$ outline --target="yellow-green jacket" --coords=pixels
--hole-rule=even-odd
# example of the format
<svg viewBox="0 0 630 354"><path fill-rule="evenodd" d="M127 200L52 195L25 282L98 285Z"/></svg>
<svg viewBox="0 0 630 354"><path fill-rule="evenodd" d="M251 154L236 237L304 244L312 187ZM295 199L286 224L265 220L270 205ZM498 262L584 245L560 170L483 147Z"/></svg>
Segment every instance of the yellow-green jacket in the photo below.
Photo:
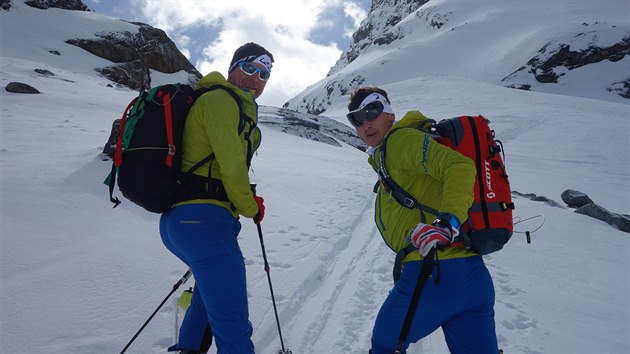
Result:
<svg viewBox="0 0 630 354"><path fill-rule="evenodd" d="M440 212L448 212L455 215L463 224L467 218L467 212L473 201L473 191L476 172L473 161L452 149L437 142L431 136L416 129L400 129L406 127L417 127L428 118L417 111L411 111L393 125L388 134L385 153L386 170L396 183L414 197L420 203ZM421 220L421 212L417 209L409 209L402 206L380 185L378 189L375 205L375 222L384 240L393 251L398 252L409 244L408 235ZM439 259L457 258L477 255L462 245L439 250ZM379 156L381 145L370 151L369 162L377 172L380 161ZM404 262L423 259L418 251L413 251L405 258ZM431 223L437 216L424 212L427 223Z"/></svg>
<svg viewBox="0 0 630 354"><path fill-rule="evenodd" d="M216 158L194 171L194 174L207 177L210 168L212 178L221 179L230 202L211 199L198 199L181 202L175 205L208 203L226 207L236 218L239 214L248 217L253 217L259 211L251 190L247 163L249 151L252 155L260 145L261 133L256 125L258 107L252 92L245 91L230 83L218 72L212 72L201 79L197 84L197 89L219 84L231 88L242 100L244 112L251 120L246 122L244 128L240 134L238 130L240 118L238 105L229 93L221 89L210 91L201 95L192 106L185 124L182 141L182 163L181 170L186 171L213 152ZM244 135L251 131L250 140L252 145L248 149L248 142Z"/></svg>

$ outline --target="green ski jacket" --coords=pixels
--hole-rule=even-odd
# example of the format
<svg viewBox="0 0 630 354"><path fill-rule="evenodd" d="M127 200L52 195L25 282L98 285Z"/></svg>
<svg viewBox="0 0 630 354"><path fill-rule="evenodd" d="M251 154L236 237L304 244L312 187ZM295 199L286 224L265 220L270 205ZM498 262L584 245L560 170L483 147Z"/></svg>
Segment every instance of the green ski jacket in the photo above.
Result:
<svg viewBox="0 0 630 354"><path fill-rule="evenodd" d="M259 211L250 189L249 170L247 163L259 146L261 141L261 132L256 125L257 121L258 106L252 93L241 89L228 82L220 72L212 72L201 79L197 84L197 89L218 84L231 88L242 100L244 112L251 120L246 122L240 135L238 129L240 122L239 108L235 100L225 90L214 90L203 94L196 100L189 113L184 129L182 143L182 171L186 171L210 154L214 152L215 158L196 170L194 174L207 177L209 172L211 177L221 180L230 201L221 201L213 199L195 199L182 202L175 205L209 203L225 207L237 218L239 214L245 217L253 217ZM245 137L249 134L249 142Z"/></svg>
<svg viewBox="0 0 630 354"><path fill-rule="evenodd" d="M467 220L467 212L473 201L473 191L476 173L473 161L454 150L437 142L429 135L417 129L428 118L418 111L407 112L400 121L396 122L388 132L385 153L386 168L389 174L398 185L416 198L418 202L436 210L453 214L463 223ZM398 252L410 243L409 234L421 220L421 212L417 209L409 209L402 206L386 191L383 185L379 185L375 205L375 222L385 242L394 252ZM438 255L440 259L460 258L476 255L473 251L466 250L462 245L440 250ZM368 161L377 172L380 161L379 155L381 145L369 150L370 156ZM419 252L411 252L403 262L423 259ZM425 212L426 223L430 223L438 216Z"/></svg>

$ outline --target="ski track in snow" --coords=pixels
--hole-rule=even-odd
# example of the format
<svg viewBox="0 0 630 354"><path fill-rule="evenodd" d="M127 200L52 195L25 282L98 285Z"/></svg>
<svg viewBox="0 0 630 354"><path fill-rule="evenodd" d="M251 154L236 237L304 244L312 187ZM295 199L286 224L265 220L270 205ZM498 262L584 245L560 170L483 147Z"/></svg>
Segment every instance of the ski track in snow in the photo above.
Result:
<svg viewBox="0 0 630 354"><path fill-rule="evenodd" d="M300 284L290 297L278 305L282 308L280 318L291 318L284 325L289 341L298 342L298 352L307 353L338 351L349 352L353 349L350 345L365 342L365 338L369 335L374 316L379 304L373 299L387 290L376 289L378 283L383 283L382 278L389 278L389 268L381 264L385 249L375 227L358 227L362 225L371 225L373 199L371 195L362 195L359 189L365 191L364 186L359 186L356 192L347 187L331 195L338 196L324 207L314 209L326 211L316 217L318 230L328 234L328 238L336 238L329 250L312 261L320 263L308 274L304 274ZM268 339L255 344L260 348L276 347L275 328L270 328L260 337ZM335 338L326 348L321 348L321 338ZM349 194L352 196L344 199L338 198ZM340 210L347 211L344 215L339 215ZM322 236L311 236L313 241ZM373 278L380 278L376 283ZM357 312L363 316L357 317Z"/></svg>

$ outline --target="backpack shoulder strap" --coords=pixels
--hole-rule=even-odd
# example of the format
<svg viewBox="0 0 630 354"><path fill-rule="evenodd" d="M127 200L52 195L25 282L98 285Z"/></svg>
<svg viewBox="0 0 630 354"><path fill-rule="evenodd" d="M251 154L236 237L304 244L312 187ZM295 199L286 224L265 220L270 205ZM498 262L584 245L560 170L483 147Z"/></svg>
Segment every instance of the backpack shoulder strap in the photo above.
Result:
<svg viewBox="0 0 630 354"><path fill-rule="evenodd" d="M403 207L411 209L415 208L420 210L421 214L421 221L426 224L426 219L425 212L435 215L437 215L438 211L420 203L410 194L396 183L389 174L386 167L386 147L388 138L395 132L404 128L399 128L389 132L385 137L382 142L379 149L378 174L380 182L384 186L386 191L391 194L394 199Z"/></svg>

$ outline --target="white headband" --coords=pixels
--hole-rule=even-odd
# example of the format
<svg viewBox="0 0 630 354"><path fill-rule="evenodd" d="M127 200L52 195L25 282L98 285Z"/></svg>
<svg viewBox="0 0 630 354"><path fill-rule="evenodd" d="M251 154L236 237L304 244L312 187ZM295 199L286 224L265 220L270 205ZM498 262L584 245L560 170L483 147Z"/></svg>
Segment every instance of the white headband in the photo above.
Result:
<svg viewBox="0 0 630 354"><path fill-rule="evenodd" d="M382 103L383 105L383 112L391 114L395 114L394 113L390 104L386 98L382 95L376 92L372 93L366 97L364 99L360 104L356 110L360 110L371 103L378 101Z"/></svg>
<svg viewBox="0 0 630 354"><path fill-rule="evenodd" d="M258 63L264 65L267 70L267 71L271 71L272 65L272 61L271 57L266 54L262 54L262 55L256 57L254 56L250 56L242 58L238 60L231 65L229 69L230 73L239 63L244 62Z"/></svg>
<svg viewBox="0 0 630 354"><path fill-rule="evenodd" d="M268 55L264 54L259 56L254 60L253 59L253 63L259 63L265 66L268 71L271 71L272 65L272 61L270 57Z"/></svg>

